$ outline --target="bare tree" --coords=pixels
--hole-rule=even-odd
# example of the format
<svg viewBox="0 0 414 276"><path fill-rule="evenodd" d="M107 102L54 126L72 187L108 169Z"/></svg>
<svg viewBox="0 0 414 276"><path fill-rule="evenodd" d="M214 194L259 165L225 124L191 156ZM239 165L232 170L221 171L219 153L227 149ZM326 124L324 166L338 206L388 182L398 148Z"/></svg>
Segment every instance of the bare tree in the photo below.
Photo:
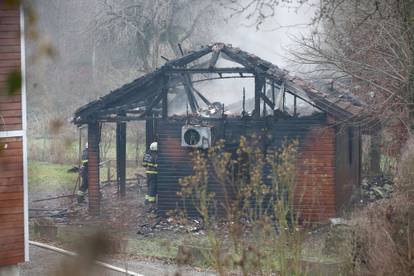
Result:
<svg viewBox="0 0 414 276"><path fill-rule="evenodd" d="M242 14L259 28L267 19L275 16L275 10L282 5L290 5L290 7L300 7L306 4L312 6L317 11L310 24L313 30L311 34L296 38L296 48L292 52L293 56L292 61L302 66L303 71L307 74L311 73L312 78L318 77L332 82L337 86L353 92L369 103L369 113L381 121L398 120L409 130L413 120L413 62L413 24L411 19L414 9L412 1L386 0L324 0L316 2L306 0L288 1L258 0L235 1L231 0L218 0L226 7L230 9L236 14Z"/></svg>
<svg viewBox="0 0 414 276"><path fill-rule="evenodd" d="M184 49L190 49L199 44L209 43L211 30L221 15L216 10L213 17L214 6L210 1L192 0L93 0L55 1L39 0L32 4L38 13L37 19L38 27L46 41L52 41L56 51L54 59L43 59L28 68L29 116L31 133L36 132L36 135L41 135L43 129L47 127L45 122L58 117L65 122L65 129L70 133L76 133L75 129L67 120L78 107L105 94L118 87L161 65L164 60L160 57L173 58L181 55L176 44L181 43ZM49 47L31 40L28 46L28 53L36 53L41 50L51 55ZM35 32L31 31L30 36L37 36Z"/></svg>
<svg viewBox="0 0 414 276"><path fill-rule="evenodd" d="M93 23L92 29L95 34L94 47L106 48L109 44L112 48L114 40L119 46L118 51L124 48L122 54L127 61L138 70L143 73L147 73L159 66L161 62L161 55L169 57L174 57L179 54L177 44L183 44L186 46L191 47L199 43L206 43L208 40L207 26L212 25L205 23L212 18L213 6L209 1L167 0L168 1L157 0L153 1L143 0L116 1L112 0L105 0L99 10L96 19Z"/></svg>
<svg viewBox="0 0 414 276"><path fill-rule="evenodd" d="M408 124L408 110L410 103L409 79L411 67L411 54L408 31L404 22L404 10L398 5L398 1L367 1L345 0L340 2L332 1L326 1L319 11L319 20L310 36L301 38L297 40L299 46L293 53L297 61L303 64L314 65L314 69L321 77L330 79L363 98L369 103L370 112L384 121L392 118Z"/></svg>

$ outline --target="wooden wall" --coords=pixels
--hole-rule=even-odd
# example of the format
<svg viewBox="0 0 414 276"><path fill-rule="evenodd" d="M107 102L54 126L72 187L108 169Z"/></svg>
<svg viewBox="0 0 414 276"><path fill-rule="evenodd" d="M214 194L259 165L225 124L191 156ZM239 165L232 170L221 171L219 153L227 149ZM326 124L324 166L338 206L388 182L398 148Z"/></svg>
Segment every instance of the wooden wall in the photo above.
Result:
<svg viewBox="0 0 414 276"><path fill-rule="evenodd" d="M261 144L268 148L279 148L285 138L290 139L296 138L300 141L298 161L298 170L294 201L296 211L306 220L310 222L320 222L336 215L335 178L335 129L326 126L326 116L316 116L309 118L292 118L284 120L274 121L261 120L255 121L245 121L238 119L217 120L208 123L214 125L213 134L216 140L224 138L226 142L226 150L234 150L237 146L241 135L248 137L254 133L261 137L271 137ZM183 207L183 202L177 195L180 189L178 179L192 174L192 163L190 154L192 149L181 147L181 127L185 124L185 120L158 120L157 125L157 130L159 154L158 159L159 164L158 187L158 206L161 211L166 212L177 207ZM220 202L223 198L223 187L215 181L213 177L209 177L209 189L216 194L216 199ZM186 207L190 214L196 214L190 203L186 201Z"/></svg>
<svg viewBox="0 0 414 276"><path fill-rule="evenodd" d="M24 204L23 147L22 114L22 98L21 91L18 91L12 95L7 94L6 84L7 76L13 72L19 74L21 70L20 29L20 13L18 7L14 8L6 7L3 0L0 4L0 265L10 265L25 261L24 250L25 245L24 236ZM14 137L11 137L8 131L16 131L20 133Z"/></svg>
<svg viewBox="0 0 414 276"><path fill-rule="evenodd" d="M88 126L88 185L89 213L92 215L100 215L100 181L99 183L100 175L99 166L100 160L99 149L100 135L100 127L99 123L89 123Z"/></svg>
<svg viewBox="0 0 414 276"><path fill-rule="evenodd" d="M330 218L335 217L336 213L335 175L335 129L330 127L313 128L306 134L301 144L298 157L296 183L294 197L294 207L304 221L313 223L325 221Z"/></svg>
<svg viewBox="0 0 414 276"><path fill-rule="evenodd" d="M9 265L18 263L24 261L24 219L23 196L23 166L22 143L22 138L1 138L0 141L0 225L0 265Z"/></svg>
<svg viewBox="0 0 414 276"><path fill-rule="evenodd" d="M22 120L21 95L20 91L12 95L7 95L6 84L7 76L12 72L20 72L20 54L20 20L19 9L17 8L12 9L0 3L0 88L0 131L17 130L22 129Z"/></svg>

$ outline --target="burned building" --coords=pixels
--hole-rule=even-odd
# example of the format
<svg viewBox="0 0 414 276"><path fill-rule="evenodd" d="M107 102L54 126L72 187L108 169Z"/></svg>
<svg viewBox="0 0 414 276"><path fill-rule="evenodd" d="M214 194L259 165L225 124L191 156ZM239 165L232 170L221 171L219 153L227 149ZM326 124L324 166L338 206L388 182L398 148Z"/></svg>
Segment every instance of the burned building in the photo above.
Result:
<svg viewBox="0 0 414 276"><path fill-rule="evenodd" d="M296 184L298 197L294 199L294 207L307 221L318 222L337 215L343 207L348 205L354 189L359 185L361 161L361 132L356 123L361 117L363 104L348 94L316 89L307 82L291 76L285 71L265 60L227 44L215 43L184 54L179 58L167 61L163 66L153 72L143 76L80 108L75 113L73 121L78 126L88 124L89 160L89 205L91 213L99 213L99 156L100 124L107 123L117 123L117 171L121 194L125 192L126 122L146 120L146 144L158 140L158 208L164 212L176 208L181 201L177 194L180 188L178 179L193 174L190 153L194 148L205 150L222 138L225 142L224 150L234 149L241 136L249 136L254 133L261 137L268 137L262 141L269 148L278 148L284 139L299 139ZM209 189L215 193L218 200L223 197L223 190L213 178L209 182ZM220 81L233 80L224 90L214 92L213 86L202 86L201 83L215 82L215 88L220 89ZM237 102L225 103L226 99L237 97ZM236 87L237 82L243 87Z"/></svg>

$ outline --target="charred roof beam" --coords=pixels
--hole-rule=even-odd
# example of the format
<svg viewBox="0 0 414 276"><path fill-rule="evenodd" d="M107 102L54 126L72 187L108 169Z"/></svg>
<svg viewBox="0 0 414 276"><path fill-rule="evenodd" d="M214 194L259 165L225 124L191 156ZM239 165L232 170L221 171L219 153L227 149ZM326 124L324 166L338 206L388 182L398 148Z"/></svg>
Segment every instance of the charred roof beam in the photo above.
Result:
<svg viewBox="0 0 414 276"><path fill-rule="evenodd" d="M212 69L213 67L214 69L220 55L220 50L217 51L213 51L211 57L209 61L209 66L208 68Z"/></svg>
<svg viewBox="0 0 414 276"><path fill-rule="evenodd" d="M261 93L260 92L260 96L267 105L274 110L275 106L275 105L265 94Z"/></svg>
<svg viewBox="0 0 414 276"><path fill-rule="evenodd" d="M195 113L198 111L199 107L197 101L193 92L192 84L190 75L186 73L184 73L183 75L182 73L183 82L185 91L187 95L188 101L188 105L189 103L192 112Z"/></svg>
<svg viewBox="0 0 414 276"><path fill-rule="evenodd" d="M258 75L255 75L255 91L254 100L255 104L254 108L253 115L256 119L260 118L260 100L262 92L264 87L265 81L266 81L264 76L260 74L256 74Z"/></svg>
<svg viewBox="0 0 414 276"><path fill-rule="evenodd" d="M178 74L182 73L193 74L217 73L219 74L228 73L240 74L247 73L252 73L252 75L255 71L254 70L242 67L234 67L232 68L171 68L165 73L170 74Z"/></svg>

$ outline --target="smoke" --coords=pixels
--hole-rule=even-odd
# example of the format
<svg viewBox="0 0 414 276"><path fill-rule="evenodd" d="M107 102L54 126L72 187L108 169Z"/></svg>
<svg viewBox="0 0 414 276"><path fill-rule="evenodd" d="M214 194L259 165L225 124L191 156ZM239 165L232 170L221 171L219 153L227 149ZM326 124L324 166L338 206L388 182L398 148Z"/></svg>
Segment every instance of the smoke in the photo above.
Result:
<svg viewBox="0 0 414 276"><path fill-rule="evenodd" d="M260 25L259 29L246 18L249 14L243 13L232 16L230 9L223 15L226 19L219 27L213 35L214 39L221 42L229 43L244 50L255 54L283 68L289 67L289 51L294 43L294 38L302 36L309 33L311 23L316 11L312 1L297 8L293 4L279 5L274 16L265 20L263 24Z"/></svg>
<svg viewBox="0 0 414 276"><path fill-rule="evenodd" d="M276 12L274 17L268 19L258 28L250 23L245 13L234 15L231 10L224 10L224 20L220 21L214 20L214 27L211 36L215 42L223 42L251 53L271 62L281 68L290 69L289 54L290 49L294 43L294 39L308 33L310 29L310 25L315 12L311 0L307 5L297 7L282 5L276 8ZM254 96L254 78L248 78L244 79L223 79L207 81L194 84L194 87L212 102L222 102L226 107L230 106L233 111L241 112L242 106L241 102L244 88L246 97L246 111L251 112L254 107L250 104ZM216 66L219 67L236 67L241 65L220 58ZM180 114L184 114L184 108L173 110ZM287 105L293 105L293 100L287 99Z"/></svg>

